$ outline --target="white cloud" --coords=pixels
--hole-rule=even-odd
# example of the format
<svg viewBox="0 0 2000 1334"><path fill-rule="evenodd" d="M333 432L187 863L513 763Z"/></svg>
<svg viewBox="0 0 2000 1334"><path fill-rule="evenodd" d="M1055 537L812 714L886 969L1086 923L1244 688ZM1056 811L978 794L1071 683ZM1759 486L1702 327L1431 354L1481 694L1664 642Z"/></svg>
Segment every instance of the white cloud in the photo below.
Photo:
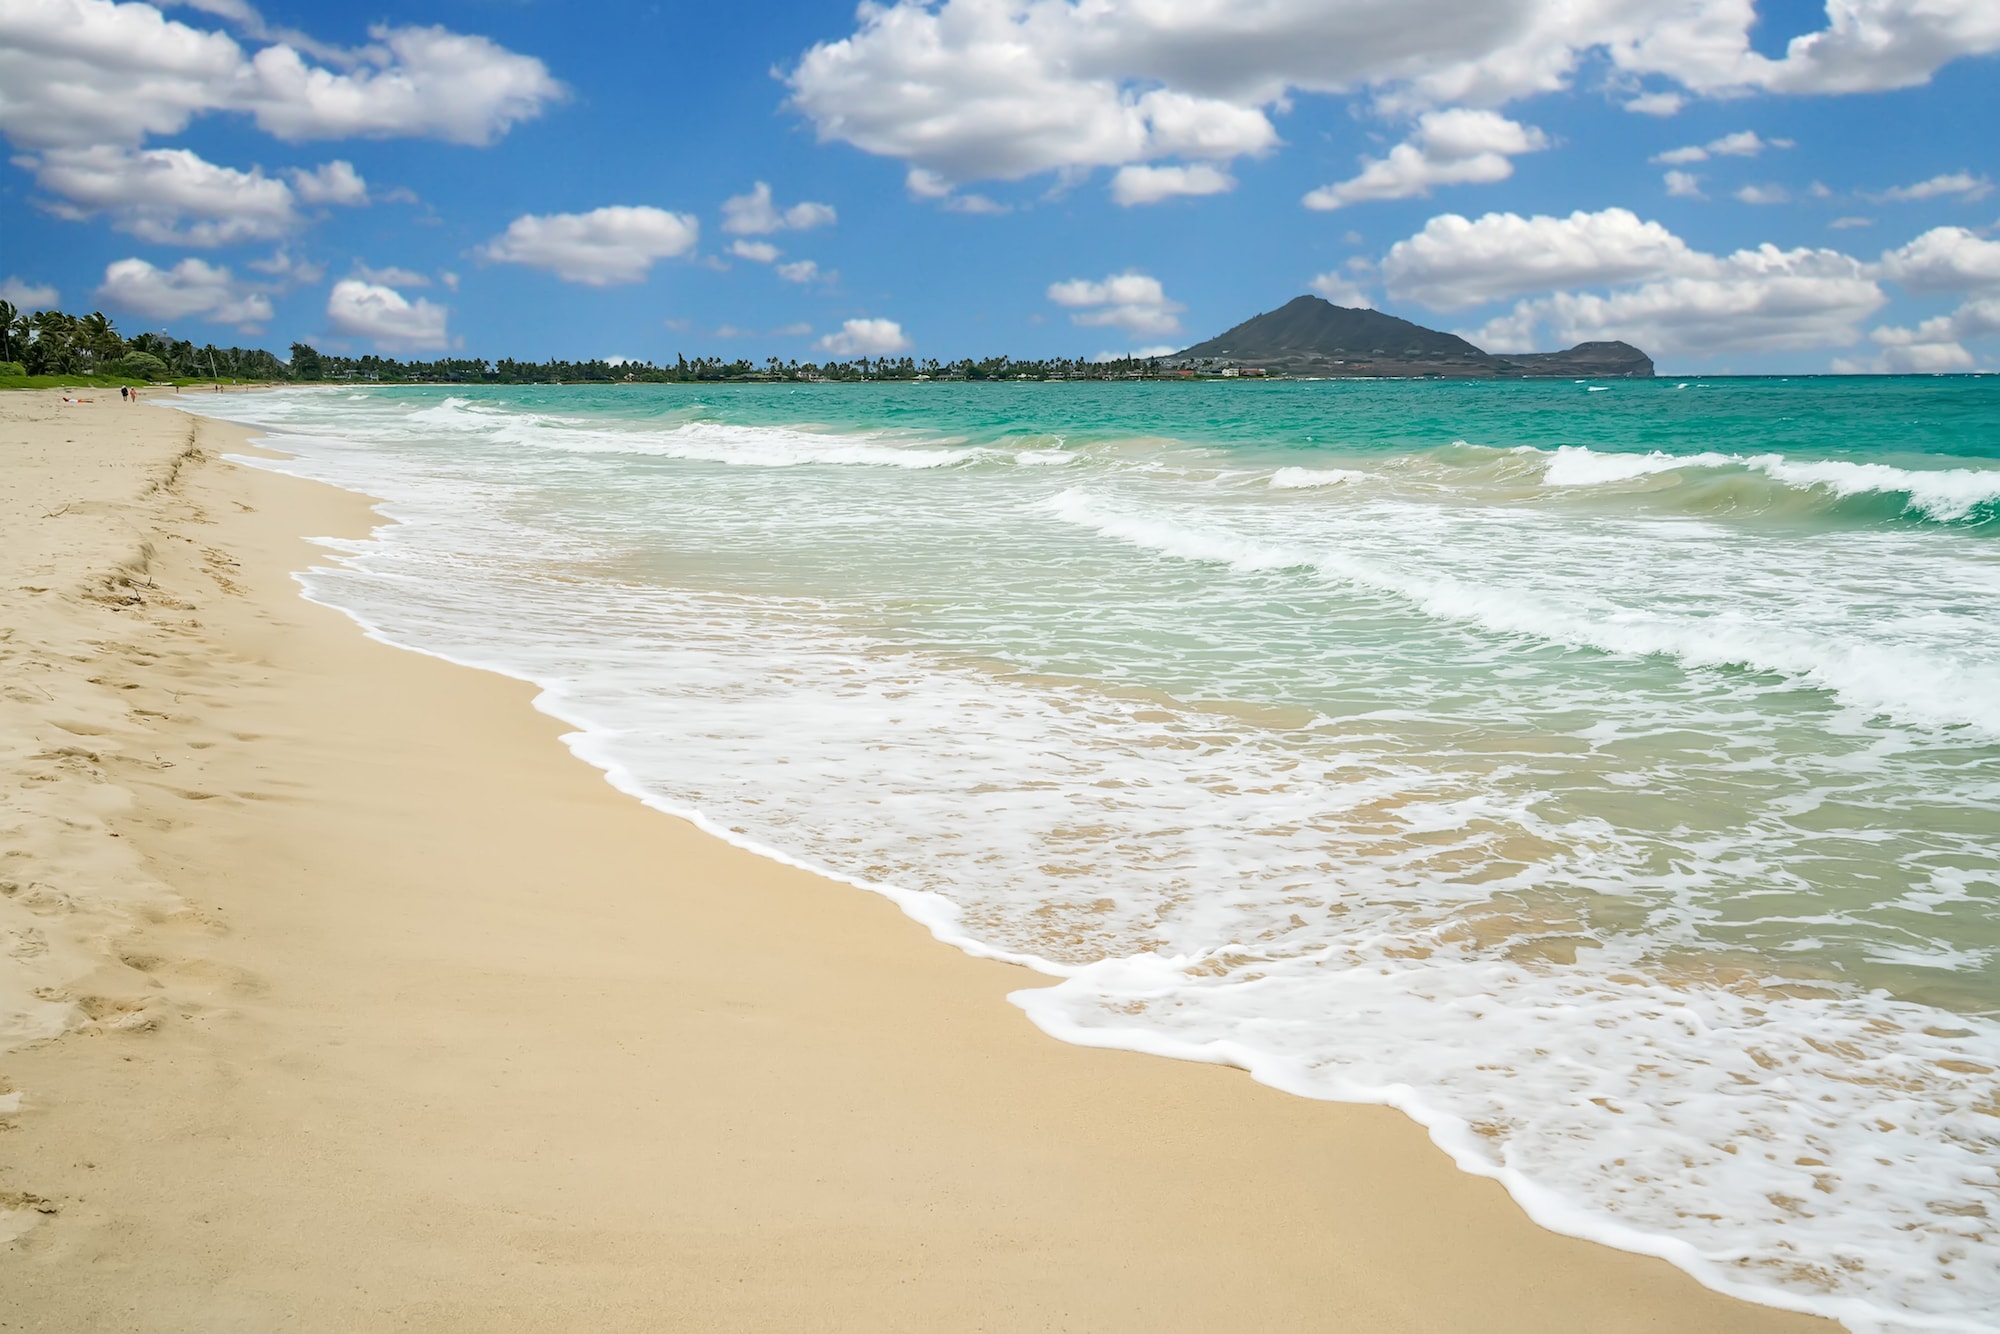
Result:
<svg viewBox="0 0 2000 1334"><path fill-rule="evenodd" d="M216 165L185 149L130 150L103 145L83 148L60 148L16 159L16 163L34 171L38 186L63 198L52 210L75 220L109 213L116 227L152 243L208 247L277 238L299 225L292 188L254 168L246 172Z"/></svg>
<svg viewBox="0 0 2000 1334"><path fill-rule="evenodd" d="M1912 202L1954 196L1973 201L1986 197L1994 188L1990 179L1983 175L1976 176L1965 170L1956 173L1941 174L1911 185L1891 188L1876 194L1863 196L1875 202Z"/></svg>
<svg viewBox="0 0 2000 1334"><path fill-rule="evenodd" d="M724 216L723 231L740 235L762 235L784 230L806 230L835 223L838 215L832 205L805 200L780 211L774 202L771 188L767 182L757 181L749 193L727 199L722 206Z"/></svg>
<svg viewBox="0 0 2000 1334"><path fill-rule="evenodd" d="M808 336L814 331L810 323L796 322L772 329L772 335L778 337L797 337Z"/></svg>
<svg viewBox="0 0 2000 1334"><path fill-rule="evenodd" d="M2000 289L2000 241L1987 240L1967 228L1948 226L1929 230L1903 246L1882 254L1881 267L1884 274L1912 292L1958 292L1979 289Z"/></svg>
<svg viewBox="0 0 2000 1334"><path fill-rule="evenodd" d="M1706 198L1700 187L1700 177L1695 174L1677 170L1669 170L1664 175L1663 179L1669 197Z"/></svg>
<svg viewBox="0 0 2000 1334"><path fill-rule="evenodd" d="M692 250L699 238L698 219L646 206L611 206L580 214L524 215L510 224L505 233L488 243L480 252L490 260L545 269L568 281L596 286L643 282L658 259L682 255Z"/></svg>
<svg viewBox="0 0 2000 1334"><path fill-rule="evenodd" d="M1869 336L1883 351L1867 361L1842 361L1835 368L1847 372L1932 373L1974 370L1974 356L1963 346L1963 340L2000 333L2000 297L1986 297L1966 302L1948 315L1927 319L1916 327L1884 326L1872 330Z"/></svg>
<svg viewBox="0 0 2000 1334"><path fill-rule="evenodd" d="M11 275L0 281L0 298L21 310L30 311L56 308L59 302L59 291L51 285L31 283Z"/></svg>
<svg viewBox="0 0 2000 1334"><path fill-rule="evenodd" d="M1177 316L1186 307L1169 299L1158 279L1134 270L1096 281L1072 280L1051 284L1046 293L1049 300L1072 311L1071 323L1084 327L1118 327L1138 336L1172 334L1182 329Z"/></svg>
<svg viewBox="0 0 2000 1334"><path fill-rule="evenodd" d="M130 258L109 264L96 295L109 306L155 320L176 320L193 316L218 323L242 326L259 324L273 317L269 298L236 281L227 267L212 266L191 257L164 271L141 259Z"/></svg>
<svg viewBox="0 0 2000 1334"><path fill-rule="evenodd" d="M1874 225L1874 219L1868 217L1851 215L1834 218L1827 225L1830 229L1843 230L1870 226Z"/></svg>
<svg viewBox="0 0 2000 1334"><path fill-rule="evenodd" d="M1158 166L1128 165L1118 170L1111 183L1111 192L1115 201L1122 206L1146 205L1181 196L1205 196L1234 190L1237 180L1212 164L1198 163L1191 165Z"/></svg>
<svg viewBox="0 0 2000 1334"><path fill-rule="evenodd" d="M536 117L565 91L538 59L513 53L482 37L453 33L441 27L393 27L378 25L370 28L371 43L360 51L362 64L342 74L307 64L297 50L285 45L266 46L250 59L249 90L234 109L248 110L265 131L290 141L338 138L426 137L470 145L488 145L518 122Z"/></svg>
<svg viewBox="0 0 2000 1334"><path fill-rule="evenodd" d="M841 330L823 337L817 343L818 349L836 356L881 356L908 350L912 345L898 322L882 318L856 318L844 321Z"/></svg>
<svg viewBox="0 0 2000 1334"><path fill-rule="evenodd" d="M1792 93L1843 93L1876 91L1926 84L1937 69L1955 59L1990 53L2000 48L2000 9L1987 0L1828 0L1828 28L1793 39L1781 61L1756 64L1756 85L1773 91Z"/></svg>
<svg viewBox="0 0 2000 1334"><path fill-rule="evenodd" d="M1441 309L1463 309L1514 296L1528 297L1469 336L1481 345L1505 350L1605 339L1624 339L1658 356L1806 348L1851 344L1859 338L1859 325L1886 304L1873 267L1833 250L1763 246L1720 256L1696 251L1664 226L1616 208L1561 217L1490 213L1476 220L1448 214L1433 218L1422 231L1392 246L1379 266L1391 295Z"/></svg>
<svg viewBox="0 0 2000 1334"><path fill-rule="evenodd" d="M1745 130L1720 137L1703 145L1693 145L1662 152L1651 159L1655 164L1682 165L1707 161L1713 156L1730 156L1753 157L1760 155L1766 148L1790 148L1795 146L1794 141L1784 139L1764 140L1753 131Z"/></svg>
<svg viewBox="0 0 2000 1334"><path fill-rule="evenodd" d="M1655 355L1703 356L1744 351L1791 350L1850 344L1859 338L1858 326L1888 300L1862 263L1835 251L1800 248L1784 252L1768 244L1721 258L1685 251L1677 266L1683 271L1605 294L1561 292L1523 302L1481 331L1481 337L1520 339L1524 329L1547 328L1557 343L1612 339L1628 341Z"/></svg>
<svg viewBox="0 0 2000 1334"><path fill-rule="evenodd" d="M1740 202L1753 205L1771 205L1787 203L1791 198L1789 191L1780 185L1772 184L1760 185L1751 184L1740 187L1731 196Z"/></svg>
<svg viewBox="0 0 2000 1334"><path fill-rule="evenodd" d="M938 173L922 168L913 167L906 173L905 187L912 198L922 200L937 200L951 196L955 186Z"/></svg>
<svg viewBox="0 0 2000 1334"><path fill-rule="evenodd" d="M276 281L276 290L317 283L325 274L325 265L294 257L288 248L282 246L266 258L248 260L246 267L269 276Z"/></svg>
<svg viewBox="0 0 2000 1334"><path fill-rule="evenodd" d="M792 102L820 134L962 182L1191 156L1220 162L1277 145L1268 114L1297 92L1365 95L1381 108L1408 113L1449 105L1488 109L1573 85L1578 72L1601 61L1627 86L1655 85L1626 102L1636 112L1671 115L1689 94L1725 96L1761 89L1800 93L1857 91L1919 84L1949 61L2000 49L2000 10L1989 0L1835 0L1823 31L1794 40L1781 60L1759 55L1749 40L1757 9L1745 0L1282 0L888 0L859 6L855 32L807 50L788 76Z"/></svg>
<svg viewBox="0 0 2000 1334"><path fill-rule="evenodd" d="M1669 92L1651 92L1634 96L1623 104L1626 110L1639 114L1666 117L1674 116L1687 105L1687 98L1680 94Z"/></svg>
<svg viewBox="0 0 2000 1334"><path fill-rule="evenodd" d="M1091 362L1101 364L1117 362L1128 359L1141 361L1170 356L1180 349L1174 345L1155 345L1127 350L1101 350L1089 358Z"/></svg>
<svg viewBox="0 0 2000 1334"><path fill-rule="evenodd" d="M808 259L777 265L775 271L783 280L795 283L806 284L825 278L831 279L832 275L823 275L816 262Z"/></svg>
<svg viewBox="0 0 2000 1334"><path fill-rule="evenodd" d="M944 210L969 214L999 215L1012 211L1009 207L980 194L958 194L953 183L937 173L920 167L911 167L905 175L905 189L913 200L938 203Z"/></svg>
<svg viewBox="0 0 2000 1334"><path fill-rule="evenodd" d="M1337 269L1316 275L1308 284L1311 290L1334 304L1348 308L1373 309L1375 304L1372 298L1360 287Z"/></svg>
<svg viewBox="0 0 2000 1334"><path fill-rule="evenodd" d="M1548 140L1538 128L1525 126L1490 111L1455 109L1422 114L1411 138L1393 147L1385 159L1362 158L1362 171L1351 179L1312 191L1303 200L1307 208L1332 211L1358 202L1428 196L1433 188L1446 185L1497 182L1513 174L1511 157L1547 148Z"/></svg>
<svg viewBox="0 0 2000 1334"><path fill-rule="evenodd" d="M738 257L758 263L769 264L774 263L782 253L775 245L767 242L738 239L729 246L729 253Z"/></svg>
<svg viewBox="0 0 2000 1334"><path fill-rule="evenodd" d="M299 200L308 205L329 204L360 206L369 202L367 183L349 161L335 160L310 170L294 169L287 173Z"/></svg>
<svg viewBox="0 0 2000 1334"><path fill-rule="evenodd" d="M278 41L249 54L232 37L168 19L154 5L110 0L17 0L0 9L0 131L20 147L42 148L104 144L136 146L148 135L178 133L198 113L229 112L251 115L263 130L289 140L347 137L417 136L486 144L520 120L533 117L564 91L539 60L511 52L482 37L459 35L440 28L376 26L344 70L309 64L299 47Z"/></svg>
<svg viewBox="0 0 2000 1334"><path fill-rule="evenodd" d="M1015 179L1054 169L1118 165L1169 156L1225 159L1274 147L1278 136L1257 101L1216 97L1188 87L1130 88L1144 73L1128 67L1127 37L1114 26L1124 1L1078 7L1061 0L949 0L937 8L911 3L862 7L860 30L849 38L812 47L789 77L793 104L815 123L822 140L837 140L929 170L948 180Z"/></svg>
<svg viewBox="0 0 2000 1334"><path fill-rule="evenodd" d="M377 269L356 261L354 275L366 284L394 287L427 287L431 285L428 277L416 271L394 266Z"/></svg>
<svg viewBox="0 0 2000 1334"><path fill-rule="evenodd" d="M330 292L325 314L332 329L339 334L368 339L383 350L436 350L448 346L447 309L422 298L412 302L392 288L353 277L336 283Z"/></svg>
<svg viewBox="0 0 2000 1334"><path fill-rule="evenodd" d="M1594 213L1578 211L1565 217L1490 212L1475 220L1451 213L1432 218L1420 232L1392 246L1381 262L1383 275L1390 294L1441 310L1461 309L1512 296L1562 287L1614 284L1671 273L1686 267L1692 253L1683 241L1658 222L1643 221L1626 209L1613 208Z"/></svg>
<svg viewBox="0 0 2000 1334"><path fill-rule="evenodd" d="M982 193L952 194L943 199L940 206L947 211L971 215L1002 215L1012 212L1011 206L998 202Z"/></svg>

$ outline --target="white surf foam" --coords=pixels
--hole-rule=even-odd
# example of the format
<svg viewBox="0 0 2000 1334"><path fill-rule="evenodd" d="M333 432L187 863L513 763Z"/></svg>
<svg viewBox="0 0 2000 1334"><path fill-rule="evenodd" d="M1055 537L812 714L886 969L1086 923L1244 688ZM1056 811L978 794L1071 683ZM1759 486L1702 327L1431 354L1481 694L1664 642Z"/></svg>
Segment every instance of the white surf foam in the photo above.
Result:
<svg viewBox="0 0 2000 1334"><path fill-rule="evenodd" d="M1759 471L1792 488L1825 490L1838 497L1873 493L1908 496L1910 508L1942 522L1965 518L1980 506L2000 503L2000 468L1905 469L1884 464L1835 460L1792 460L1778 454L1739 455L1708 452L1686 455L1601 452L1582 446L1561 446L1553 451L1530 450L1548 455L1543 481L1552 486L1572 487L1608 484L1684 469L1738 468Z"/></svg>
<svg viewBox="0 0 2000 1334"><path fill-rule="evenodd" d="M1472 624L1486 630L1631 656L1663 655L1695 668L1740 667L1783 674L1835 693L1851 706L1928 727L1973 727L1987 737L2000 738L2000 664L1853 636L1832 636L1773 620L1768 610L1712 611L1691 615L1655 607L1621 605L1578 587L1567 600L1550 590L1456 577L1427 568L1401 568L1337 549L1271 540L1233 530L1144 513L1071 488L1043 502L1048 511L1080 527L1173 558L1222 564L1241 572L1299 570L1395 595L1429 615Z"/></svg>
<svg viewBox="0 0 2000 1334"><path fill-rule="evenodd" d="M1269 487L1280 490L1306 489L1349 484L1360 480L1366 475L1358 470L1294 467L1283 467L1273 473L1269 481Z"/></svg>

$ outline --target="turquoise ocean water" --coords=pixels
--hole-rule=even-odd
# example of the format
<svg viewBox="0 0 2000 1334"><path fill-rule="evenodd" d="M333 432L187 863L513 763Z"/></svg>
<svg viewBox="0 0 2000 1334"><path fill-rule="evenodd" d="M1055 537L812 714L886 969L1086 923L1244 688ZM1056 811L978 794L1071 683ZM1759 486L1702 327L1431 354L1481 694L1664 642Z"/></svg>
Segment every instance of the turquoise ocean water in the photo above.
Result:
<svg viewBox="0 0 2000 1334"><path fill-rule="evenodd" d="M1714 1286L1874 1328L2000 1329L2000 380L1943 378L1520 383L955 384L279 391L190 404L263 427L288 471L380 496L397 524L333 550L304 586L391 641L536 681L579 752L624 788L747 845L887 893L956 945L1031 962L1055 983L1014 999L1056 1038L1237 1064L1295 1094L1401 1106L1468 1170L1495 1176L1546 1226L1665 1256Z"/></svg>

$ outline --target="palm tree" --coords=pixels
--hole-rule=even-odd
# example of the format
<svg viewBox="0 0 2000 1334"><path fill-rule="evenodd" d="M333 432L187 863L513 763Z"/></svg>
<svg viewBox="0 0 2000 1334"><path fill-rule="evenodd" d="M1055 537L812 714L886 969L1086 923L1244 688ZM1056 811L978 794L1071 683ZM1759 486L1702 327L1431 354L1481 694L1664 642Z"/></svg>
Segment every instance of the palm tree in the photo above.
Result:
<svg viewBox="0 0 2000 1334"><path fill-rule="evenodd" d="M124 354L125 343L116 332L111 320L101 312L94 312L76 322L76 338L82 349L93 355L100 365Z"/></svg>

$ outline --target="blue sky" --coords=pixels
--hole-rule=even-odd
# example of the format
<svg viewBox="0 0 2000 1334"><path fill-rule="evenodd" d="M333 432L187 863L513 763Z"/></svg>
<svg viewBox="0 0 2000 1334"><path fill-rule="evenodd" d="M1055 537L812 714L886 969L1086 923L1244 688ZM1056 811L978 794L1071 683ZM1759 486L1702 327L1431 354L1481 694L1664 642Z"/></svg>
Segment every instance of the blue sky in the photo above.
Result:
<svg viewBox="0 0 2000 1334"><path fill-rule="evenodd" d="M1988 0L1840 0L1835 9L1789 0L1378 0L949 0L854 9L844 4L387 3L377 10L216 0L166 6L105 0L0 0L1 296L110 312L127 332L162 326L199 339L415 355L564 356L1092 355L1187 345L1309 289L1517 350L1622 336L1676 371L2000 370L2000 210L1991 126L2000 123L2000 6Z"/></svg>

